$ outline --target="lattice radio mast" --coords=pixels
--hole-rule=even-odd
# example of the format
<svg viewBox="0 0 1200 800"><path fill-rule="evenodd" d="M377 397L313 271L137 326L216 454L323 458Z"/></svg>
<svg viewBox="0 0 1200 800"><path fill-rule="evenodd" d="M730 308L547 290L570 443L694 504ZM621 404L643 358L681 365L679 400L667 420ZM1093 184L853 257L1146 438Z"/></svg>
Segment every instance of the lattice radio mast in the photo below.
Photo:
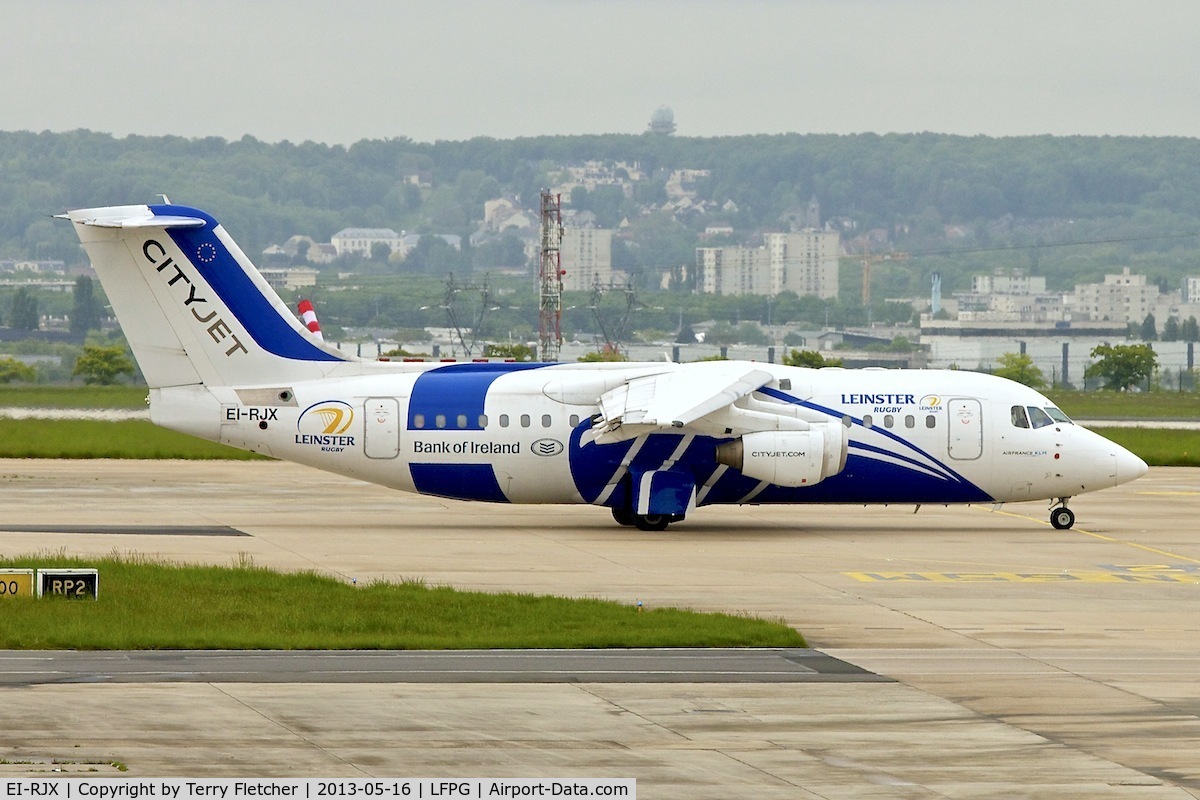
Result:
<svg viewBox="0 0 1200 800"><path fill-rule="evenodd" d="M539 360L547 362L558 361L563 341L561 332L562 298L563 287L560 250L563 233L561 210L561 195L542 190L541 195L541 234L539 280L540 291L539 336Z"/></svg>
<svg viewBox="0 0 1200 800"><path fill-rule="evenodd" d="M483 331L483 324L487 314L496 308L492 306L492 297L489 286L489 276L485 273L482 284L457 284L452 272L447 276L445 297L442 306L446 311L449 325L455 332L460 346L467 357L472 357L474 350ZM471 293L478 292L478 307L464 309L471 313L470 324L465 326L459 299L464 292ZM464 328L470 331L471 339L467 341Z"/></svg>

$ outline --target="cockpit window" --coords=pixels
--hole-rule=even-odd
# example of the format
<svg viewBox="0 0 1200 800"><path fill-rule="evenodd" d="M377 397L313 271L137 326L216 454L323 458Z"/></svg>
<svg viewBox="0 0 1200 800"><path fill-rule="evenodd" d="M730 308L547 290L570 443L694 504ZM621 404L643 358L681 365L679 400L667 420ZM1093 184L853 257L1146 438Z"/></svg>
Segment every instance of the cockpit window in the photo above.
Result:
<svg viewBox="0 0 1200 800"><path fill-rule="evenodd" d="M1024 407L1019 405L1015 405L1011 407L1011 421L1014 426L1020 428L1029 428L1030 424Z"/></svg>
<svg viewBox="0 0 1200 800"><path fill-rule="evenodd" d="M1053 421L1049 415L1042 409L1034 406L1029 406L1028 409L1030 420L1034 429L1052 425Z"/></svg>
<svg viewBox="0 0 1200 800"><path fill-rule="evenodd" d="M1053 406L1045 407L1046 413L1056 422L1060 423L1073 424L1073 422L1059 409Z"/></svg>

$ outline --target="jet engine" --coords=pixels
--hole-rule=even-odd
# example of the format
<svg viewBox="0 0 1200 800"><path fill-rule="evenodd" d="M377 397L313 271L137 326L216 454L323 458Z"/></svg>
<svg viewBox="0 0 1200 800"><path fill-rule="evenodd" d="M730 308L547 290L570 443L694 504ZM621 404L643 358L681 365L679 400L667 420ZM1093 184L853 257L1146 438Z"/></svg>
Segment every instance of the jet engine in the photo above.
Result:
<svg viewBox="0 0 1200 800"><path fill-rule="evenodd" d="M813 424L807 431L765 431L748 433L737 439L718 445L716 459L720 463L738 470L748 477L780 486L791 487L811 486L843 470L846 463L848 443L844 428L836 423Z"/></svg>

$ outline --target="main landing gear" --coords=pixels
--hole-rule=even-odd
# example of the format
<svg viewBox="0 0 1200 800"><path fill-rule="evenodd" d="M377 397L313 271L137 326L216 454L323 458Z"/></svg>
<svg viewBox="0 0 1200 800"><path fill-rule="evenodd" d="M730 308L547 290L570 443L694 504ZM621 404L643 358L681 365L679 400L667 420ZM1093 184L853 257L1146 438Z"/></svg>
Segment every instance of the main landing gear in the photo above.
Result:
<svg viewBox="0 0 1200 800"><path fill-rule="evenodd" d="M1050 523L1055 529L1062 530L1069 529L1075 524L1075 514L1065 505L1069 498L1063 497L1058 500L1059 505L1051 510L1050 515Z"/></svg>
<svg viewBox="0 0 1200 800"><path fill-rule="evenodd" d="M670 523L683 518L679 516L662 514L639 515L626 508L612 507L612 514L615 521L624 526L632 526L643 531L664 531Z"/></svg>

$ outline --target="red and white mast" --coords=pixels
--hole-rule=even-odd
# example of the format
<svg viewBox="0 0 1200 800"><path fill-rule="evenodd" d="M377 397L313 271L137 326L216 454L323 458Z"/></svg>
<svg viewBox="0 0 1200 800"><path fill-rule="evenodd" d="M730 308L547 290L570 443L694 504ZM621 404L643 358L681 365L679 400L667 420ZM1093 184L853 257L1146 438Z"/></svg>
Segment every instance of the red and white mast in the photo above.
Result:
<svg viewBox="0 0 1200 800"><path fill-rule="evenodd" d="M544 189L541 193L541 234L539 280L539 360L549 362L558 360L563 341L561 332L562 298L563 285L560 252L563 233L561 211L561 196Z"/></svg>

